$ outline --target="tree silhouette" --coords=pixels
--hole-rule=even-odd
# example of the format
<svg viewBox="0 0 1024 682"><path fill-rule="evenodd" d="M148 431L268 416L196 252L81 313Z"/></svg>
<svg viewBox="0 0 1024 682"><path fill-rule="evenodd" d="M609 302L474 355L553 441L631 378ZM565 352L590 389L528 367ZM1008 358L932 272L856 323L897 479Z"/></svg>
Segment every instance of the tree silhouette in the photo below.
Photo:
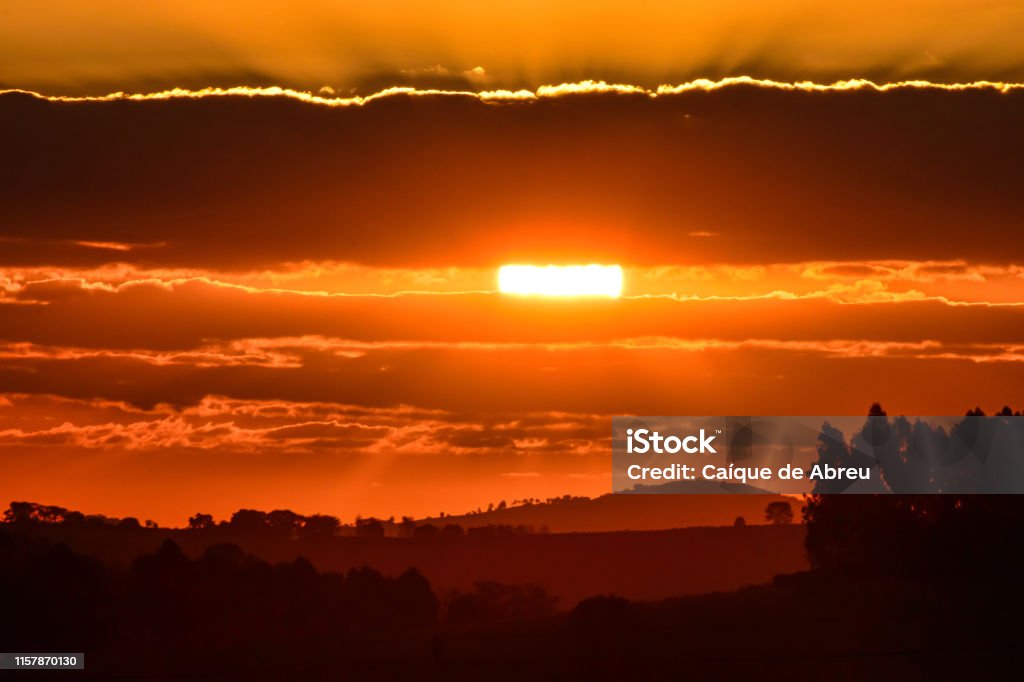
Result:
<svg viewBox="0 0 1024 682"><path fill-rule="evenodd" d="M816 446L817 456L816 463L822 466L840 467L847 466L851 459L850 452L845 440L844 434L826 421L823 425L818 437ZM841 492L848 484L841 481L817 480L812 491L818 494Z"/></svg>
<svg viewBox="0 0 1024 682"><path fill-rule="evenodd" d="M335 535L341 524L338 518L330 515L314 514L304 519L302 526L299 531L300 536L305 537L330 537Z"/></svg>
<svg viewBox="0 0 1024 682"><path fill-rule="evenodd" d="M357 654L366 639L407 638L432 626L438 618L439 604L426 579L413 568L392 579L366 567L347 574L320 573L303 557L272 565L230 544L213 544L197 559L188 558L174 541L164 541L154 553L140 555L125 568L108 567L62 546L20 535L13 536L0 527L0 597L4 605L4 618L0 624L0 639L19 650L37 650L44 641L67 650L95 651L100 664L125 665L155 678L204 666L246 671L246 679L265 679L260 666L286 670L298 649ZM129 650L115 657L102 654L130 642Z"/></svg>
<svg viewBox="0 0 1024 682"><path fill-rule="evenodd" d="M765 509L765 520L776 525L780 525L792 523L794 515L791 503L786 501L773 501L768 504Z"/></svg>
<svg viewBox="0 0 1024 682"><path fill-rule="evenodd" d="M491 581L476 582L474 591L467 593L455 591L450 594L446 606L447 615L446 620L453 624L461 624L477 622L493 622L539 618L552 614L558 599L547 593L545 589L538 585L506 585Z"/></svg>
<svg viewBox="0 0 1024 682"><path fill-rule="evenodd" d="M214 526L214 517L210 514L198 513L188 519L188 527L193 530L199 530L211 528Z"/></svg>
<svg viewBox="0 0 1024 682"><path fill-rule="evenodd" d="M383 523L374 517L366 518L356 518L356 535L363 537L383 537L385 534L385 529Z"/></svg>
<svg viewBox="0 0 1024 682"><path fill-rule="evenodd" d="M246 509L242 509L235 512L232 516L229 522L230 527L234 530L245 533L255 533L260 532L266 529L268 525L267 513L261 511Z"/></svg>
<svg viewBox="0 0 1024 682"><path fill-rule="evenodd" d="M283 510L274 510L268 513L266 517L266 523L270 530L278 534L291 537L295 535L298 529L304 521L303 517L290 510L285 509Z"/></svg>
<svg viewBox="0 0 1024 682"><path fill-rule="evenodd" d="M116 525L117 528L123 530L137 530L142 528L142 525L137 518L131 517L125 517L118 521Z"/></svg>

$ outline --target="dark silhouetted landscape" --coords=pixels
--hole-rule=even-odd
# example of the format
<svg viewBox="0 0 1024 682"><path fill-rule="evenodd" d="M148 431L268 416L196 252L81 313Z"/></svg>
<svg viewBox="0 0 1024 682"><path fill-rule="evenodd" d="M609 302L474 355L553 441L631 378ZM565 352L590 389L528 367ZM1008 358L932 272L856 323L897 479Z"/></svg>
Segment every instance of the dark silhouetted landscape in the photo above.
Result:
<svg viewBox="0 0 1024 682"><path fill-rule="evenodd" d="M649 532L537 536L579 561L571 568L585 585L596 585L586 574L604 575L615 554L627 552L636 569L628 579L694 596L669 598L599 594L567 604L542 585L483 580L465 590L441 589L411 567L393 575L366 567L334 571L300 557L267 561L234 544L214 540L201 551L194 537L207 531L180 531L182 544L193 548L192 557L159 529L110 527L107 544L155 542L158 546L126 563L86 555L55 539L77 535L66 522L8 521L0 532L0 597L7 606L1 637L14 648L88 651L88 678L350 679L672 679L680 674L785 677L795 664L841 671L840 677L905 680L976 674L1012 662L1015 629L1007 626L1024 597L1017 574L1023 556L1015 538L1024 528L1024 507L1017 496L820 496L809 498L803 512L807 570L786 570L758 585L695 588L672 561L671 545L683 545L691 563L707 570L720 562L723 545L744 546L760 534L779 547L804 534L801 525L746 526L666 532L653 544ZM456 564L472 554L453 543L472 542L470 535L427 539ZM361 549L349 557L377 557L366 538L338 538L331 551L346 556L351 542ZM587 541L604 549L605 561L582 550ZM373 538L418 546L424 538ZM506 551L539 552L538 546L512 546ZM560 558L551 556L548 565L553 572Z"/></svg>

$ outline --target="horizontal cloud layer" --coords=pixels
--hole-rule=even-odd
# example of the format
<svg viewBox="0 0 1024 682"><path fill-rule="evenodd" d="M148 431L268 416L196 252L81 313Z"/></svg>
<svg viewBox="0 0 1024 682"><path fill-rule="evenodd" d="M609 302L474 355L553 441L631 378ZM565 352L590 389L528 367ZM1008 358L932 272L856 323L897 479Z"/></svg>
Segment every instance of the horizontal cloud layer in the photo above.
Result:
<svg viewBox="0 0 1024 682"><path fill-rule="evenodd" d="M959 303L917 297L881 296L859 303L844 303L819 295L768 295L754 298L650 296L612 300L519 298L490 293L357 296L255 290L200 280L172 282L138 282L112 289L66 280L23 285L10 305L0 305L0 339L50 345L129 350L197 350L209 340L319 336L367 342L520 343L534 344L599 343L638 337L810 340L855 339L907 342L930 340L953 343L1024 343L1024 304Z"/></svg>
<svg viewBox="0 0 1024 682"><path fill-rule="evenodd" d="M734 84L714 90L697 88L658 96L601 92L491 104L472 96L389 96L360 107L331 108L283 97L224 96L143 101L52 102L21 94L0 95L0 124L7 134L0 198L0 264L97 266L112 263L240 270L277 267L286 262L333 260L392 266L491 266L504 262L616 262L631 264L755 263L818 260L958 260L1012 264L1024 257L1017 217L1021 212L1024 94L983 88L953 92L912 87L882 92L873 89L809 91Z"/></svg>

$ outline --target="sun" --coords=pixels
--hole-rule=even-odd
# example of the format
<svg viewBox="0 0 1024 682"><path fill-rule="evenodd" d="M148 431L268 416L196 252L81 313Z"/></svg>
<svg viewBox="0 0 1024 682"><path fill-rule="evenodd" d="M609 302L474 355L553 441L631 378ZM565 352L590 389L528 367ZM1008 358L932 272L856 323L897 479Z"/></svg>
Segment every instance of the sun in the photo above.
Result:
<svg viewBox="0 0 1024 682"><path fill-rule="evenodd" d="M552 296L594 296L616 298L621 296L623 285L623 269L618 265L548 265L544 266L511 264L500 267L498 273L499 290L506 294Z"/></svg>

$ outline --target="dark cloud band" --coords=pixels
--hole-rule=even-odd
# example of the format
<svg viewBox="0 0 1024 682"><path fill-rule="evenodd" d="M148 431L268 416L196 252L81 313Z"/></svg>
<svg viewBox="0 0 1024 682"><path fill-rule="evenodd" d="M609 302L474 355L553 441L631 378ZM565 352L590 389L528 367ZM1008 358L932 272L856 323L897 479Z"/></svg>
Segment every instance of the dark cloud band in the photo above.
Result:
<svg viewBox="0 0 1024 682"><path fill-rule="evenodd" d="M601 92L495 103L468 96L391 96L357 107L325 107L287 97L227 96L136 101L52 102L17 94L0 95L0 123L5 149L0 176L0 265L94 265L113 262L238 270L303 260L331 260L404 266L493 265L510 260L631 263L762 262L896 258L1012 262L1024 256L1024 240L1016 224L1024 206L1022 169L1024 93L991 89L952 91L928 89L806 91L736 85L657 96Z"/></svg>

